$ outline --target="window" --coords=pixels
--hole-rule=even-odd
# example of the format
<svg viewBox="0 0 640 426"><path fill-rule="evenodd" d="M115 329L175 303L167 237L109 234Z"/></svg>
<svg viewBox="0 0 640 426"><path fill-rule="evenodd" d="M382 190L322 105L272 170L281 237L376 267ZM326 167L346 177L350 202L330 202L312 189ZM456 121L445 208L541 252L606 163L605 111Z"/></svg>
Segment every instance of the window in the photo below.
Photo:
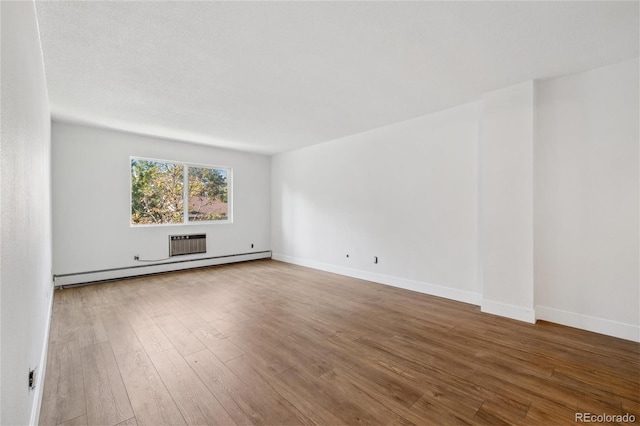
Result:
<svg viewBox="0 0 640 426"><path fill-rule="evenodd" d="M188 221L228 220L228 174L227 169L202 167L188 167L188 190L189 194Z"/></svg>
<svg viewBox="0 0 640 426"><path fill-rule="evenodd" d="M215 222L230 222L230 205L229 201L231 168L188 164L177 162L137 158L131 158L131 225L152 225Z"/></svg>

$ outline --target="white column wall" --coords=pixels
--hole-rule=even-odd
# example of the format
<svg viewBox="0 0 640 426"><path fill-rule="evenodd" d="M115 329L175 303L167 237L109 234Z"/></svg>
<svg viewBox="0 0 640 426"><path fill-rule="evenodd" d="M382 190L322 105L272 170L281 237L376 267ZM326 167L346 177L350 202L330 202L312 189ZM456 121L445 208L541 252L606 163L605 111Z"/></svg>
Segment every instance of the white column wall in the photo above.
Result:
<svg viewBox="0 0 640 426"><path fill-rule="evenodd" d="M483 111L481 124L479 189L480 199L479 216L482 295L482 311L505 316L529 322L535 321L533 293L533 155L534 133L534 82L527 82L486 94L483 98Z"/></svg>

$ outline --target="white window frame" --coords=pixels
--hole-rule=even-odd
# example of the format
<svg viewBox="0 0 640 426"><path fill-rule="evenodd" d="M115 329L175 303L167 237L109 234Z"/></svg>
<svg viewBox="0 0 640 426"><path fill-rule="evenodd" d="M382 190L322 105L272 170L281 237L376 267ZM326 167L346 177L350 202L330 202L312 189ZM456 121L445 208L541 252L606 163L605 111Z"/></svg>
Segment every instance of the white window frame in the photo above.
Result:
<svg viewBox="0 0 640 426"><path fill-rule="evenodd" d="M233 168L228 166L221 166L199 163L195 163L173 160L168 160L137 156L129 156L129 217L130 227L160 227L171 226L216 225L233 224ZM183 166L183 222L179 223L147 224L136 224L132 222L132 215L131 211L133 201L132 197L131 160L139 160L163 163L168 163ZM225 170L227 174L227 219L223 220L215 220L189 221L189 190L188 171L189 167Z"/></svg>

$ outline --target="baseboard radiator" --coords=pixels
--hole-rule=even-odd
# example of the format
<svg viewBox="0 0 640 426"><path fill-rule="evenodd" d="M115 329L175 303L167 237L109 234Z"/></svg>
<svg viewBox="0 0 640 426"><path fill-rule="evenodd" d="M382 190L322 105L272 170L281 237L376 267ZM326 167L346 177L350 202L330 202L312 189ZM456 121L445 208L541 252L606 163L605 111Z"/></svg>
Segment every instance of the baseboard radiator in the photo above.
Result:
<svg viewBox="0 0 640 426"><path fill-rule="evenodd" d="M196 258L194 259L180 259L165 261L161 263L156 263L145 265L138 265L90 271L53 275L54 287L59 288L70 286L81 285L99 282L167 272L177 271L187 269L263 259L267 259L271 258L272 251L263 251ZM194 250L198 250L198 244L206 244L206 240L197 242L200 239L194 238L192 243L186 244L187 248L194 247ZM178 250L182 250L183 247L177 246L172 256L178 256ZM183 254L194 254L192 253L180 253ZM170 241L171 246L174 241Z"/></svg>

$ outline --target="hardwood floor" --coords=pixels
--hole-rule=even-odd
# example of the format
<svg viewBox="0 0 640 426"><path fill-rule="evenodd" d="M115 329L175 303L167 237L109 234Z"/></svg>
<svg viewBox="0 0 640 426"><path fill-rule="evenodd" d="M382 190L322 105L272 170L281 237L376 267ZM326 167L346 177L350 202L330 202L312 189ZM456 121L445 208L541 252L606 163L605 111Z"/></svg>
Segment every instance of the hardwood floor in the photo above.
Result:
<svg viewBox="0 0 640 426"><path fill-rule="evenodd" d="M268 260L264 260L133 279L56 291L40 423L44 425L103 425L220 424L224 425L365 424L385 425L466 424L574 424L576 412L617 415L629 413L640 423L640 344L543 322L532 325L480 313L479 307Z"/></svg>

